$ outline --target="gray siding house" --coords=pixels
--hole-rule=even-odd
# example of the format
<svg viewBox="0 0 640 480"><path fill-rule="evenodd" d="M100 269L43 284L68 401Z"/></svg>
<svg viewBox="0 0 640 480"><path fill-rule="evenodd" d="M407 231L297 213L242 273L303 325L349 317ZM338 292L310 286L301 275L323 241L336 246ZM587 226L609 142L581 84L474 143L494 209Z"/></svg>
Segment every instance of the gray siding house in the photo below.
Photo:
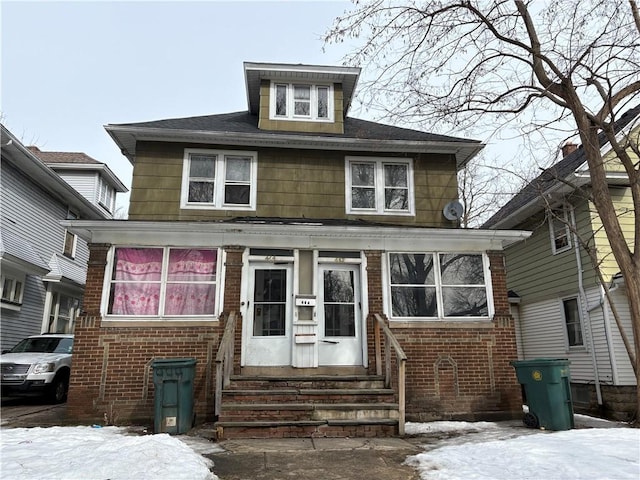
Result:
<svg viewBox="0 0 640 480"><path fill-rule="evenodd" d="M58 152L41 152L35 148L28 149L8 130L1 125L1 179L0 200L2 207L0 230L0 296L1 300L0 325L1 349L10 348L25 336L47 332L71 332L82 300L89 254L87 244L60 224L63 219L112 219L113 200L109 209L99 203L97 192L88 189L80 193L48 164L49 159L56 166L55 158L62 158L65 154ZM80 181L97 186L106 183L111 199L115 199L116 192L126 191L125 187L105 165L83 154L72 154L75 158L75 170L68 167L71 162L65 162L66 173Z"/></svg>
<svg viewBox="0 0 640 480"><path fill-rule="evenodd" d="M533 230L531 237L506 248L507 286L511 290L512 314L516 320L518 354L521 359L548 358L566 358L570 360L571 381L574 404L578 410L583 409L626 421L636 414L636 379L610 304L605 295L605 286L609 289L612 303L632 344L633 338L626 286L614 258L595 207L588 198L591 186L583 146L565 145L562 158L529 184L487 221L483 228ZM629 179L603 136L600 146L606 163L609 189L625 237L630 245L634 237L634 216ZM627 111L616 123L617 135L637 145L640 134L640 105ZM605 283L600 281L585 246L595 253Z"/></svg>

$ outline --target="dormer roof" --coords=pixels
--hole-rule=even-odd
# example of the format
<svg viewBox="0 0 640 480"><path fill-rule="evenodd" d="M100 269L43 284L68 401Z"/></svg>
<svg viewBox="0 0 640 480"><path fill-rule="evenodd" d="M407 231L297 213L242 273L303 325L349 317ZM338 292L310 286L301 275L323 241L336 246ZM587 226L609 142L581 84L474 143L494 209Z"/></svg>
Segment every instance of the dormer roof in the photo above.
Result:
<svg viewBox="0 0 640 480"><path fill-rule="evenodd" d="M42 151L36 146L29 146L26 148L39 158L46 164L55 171L71 170L74 171L93 171L97 172L118 192L128 192L127 188L106 164L97 160L82 152L56 152Z"/></svg>
<svg viewBox="0 0 640 480"><path fill-rule="evenodd" d="M360 73L361 69L357 67L331 66L308 65L300 64L266 63L244 62L245 81L247 94L248 109L251 114L257 114L259 109L259 101L260 85L262 80L313 83L338 83L342 85L343 93L343 117L346 117L348 112Z"/></svg>

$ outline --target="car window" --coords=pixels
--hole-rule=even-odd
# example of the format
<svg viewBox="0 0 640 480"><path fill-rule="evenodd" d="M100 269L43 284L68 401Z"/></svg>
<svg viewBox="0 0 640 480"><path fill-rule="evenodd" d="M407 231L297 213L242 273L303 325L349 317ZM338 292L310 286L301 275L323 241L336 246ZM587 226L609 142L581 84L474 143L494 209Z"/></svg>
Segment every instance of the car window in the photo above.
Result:
<svg viewBox="0 0 640 480"><path fill-rule="evenodd" d="M73 339L69 338L62 338L58 344L54 351L56 353L72 353L73 343Z"/></svg>
<svg viewBox="0 0 640 480"><path fill-rule="evenodd" d="M18 343L10 352L13 353L31 352L44 353L71 353L73 341L71 338L47 337L39 337L37 338L27 338Z"/></svg>

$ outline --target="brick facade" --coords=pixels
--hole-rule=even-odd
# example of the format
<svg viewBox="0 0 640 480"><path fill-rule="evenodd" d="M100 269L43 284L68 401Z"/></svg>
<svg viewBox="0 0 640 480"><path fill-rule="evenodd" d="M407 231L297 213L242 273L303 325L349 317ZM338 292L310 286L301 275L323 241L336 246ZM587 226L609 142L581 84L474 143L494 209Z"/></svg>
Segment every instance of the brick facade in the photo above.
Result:
<svg viewBox="0 0 640 480"><path fill-rule="evenodd" d="M133 422L152 422L154 413L154 389L151 365L154 359L190 357L197 360L194 384L196 422L211 421L213 416L215 379L215 357L224 324L223 320L207 326L159 327L101 325L100 306L106 261L109 244L92 244L91 249L83 315L78 319L75 329L76 340L68 404L68 417L74 421L122 424ZM407 419L426 420L452 418L483 418L512 416L521 411L520 389L509 361L517 358L515 340L514 322L509 314L502 252L489 252L496 315L491 324L454 326L450 321L447 325L426 326L417 321L415 328L391 326L407 355ZM368 302L369 306L368 332L369 372L375 372L375 353L373 349L373 313L382 313L383 284L381 262L383 251L367 251ZM239 311L243 247L226 247L224 311L222 319L231 311ZM237 374L239 370L241 338L241 317L236 328L235 356Z"/></svg>

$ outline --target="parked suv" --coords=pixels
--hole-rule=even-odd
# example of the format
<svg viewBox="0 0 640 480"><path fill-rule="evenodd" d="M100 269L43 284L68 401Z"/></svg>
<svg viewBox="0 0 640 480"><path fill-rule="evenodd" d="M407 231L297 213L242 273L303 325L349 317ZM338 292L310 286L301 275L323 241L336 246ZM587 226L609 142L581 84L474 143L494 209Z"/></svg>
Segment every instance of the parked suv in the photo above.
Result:
<svg viewBox="0 0 640 480"><path fill-rule="evenodd" d="M46 395L50 400L56 403L63 402L66 398L69 383L73 344L73 335L61 334L43 334L25 338L10 350L3 352L0 356L0 362L2 394L19 394L38 393Z"/></svg>

